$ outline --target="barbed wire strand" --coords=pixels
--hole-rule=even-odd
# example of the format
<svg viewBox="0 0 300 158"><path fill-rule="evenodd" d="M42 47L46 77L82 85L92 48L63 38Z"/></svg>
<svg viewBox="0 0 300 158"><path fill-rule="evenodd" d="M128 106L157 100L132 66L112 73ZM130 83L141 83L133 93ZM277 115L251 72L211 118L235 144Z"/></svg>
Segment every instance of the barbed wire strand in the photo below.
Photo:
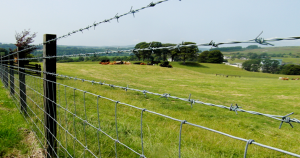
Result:
<svg viewBox="0 0 300 158"><path fill-rule="evenodd" d="M168 118L175 121L181 122L183 125L183 122L188 125L189 125L207 130L213 132L223 135L228 137L246 142L248 142L248 140L225 133L215 130L202 126L195 124L187 122L187 121L174 118L173 117L162 114L152 111L148 110L144 110L146 113L146 111L153 114L167 118ZM300 157L300 155L293 153L280 149L269 146L255 142L253 142L251 143L268 149L269 149L281 152L292 156L299 157ZM72 89L87 93L97 97L99 95L72 87L59 83L52 81L46 80L46 79L24 73L25 74L29 76L35 77L45 81L54 83L71 88ZM143 110L143 108L141 108L128 104L117 101L114 100L106 97L101 97L107 100L109 100L113 102L131 107L136 109ZM140 156L144 156L143 155L138 153L129 147L115 139L109 136L112 140L116 141L137 154ZM86 123L95 129L99 129L98 128L91 124L91 123L88 122ZM56 104L55 101L52 100L44 96L44 97L55 104ZM76 115L72 114L82 121L84 120ZM85 147L81 142L77 140L80 145L84 147ZM61 126L55 119L54 121L60 126ZM38 95L42 95L43 97L43 93ZM24 72L20 72L18 73L22 73ZM59 105L57 104L57 106L61 106ZM71 113L73 112L67 111ZM93 154L92 152L88 150L90 152ZM105 132L102 133L106 134ZM46 113L45 110L44 113ZM62 128L65 130L63 127ZM181 135L180 138L181 140Z"/></svg>
<svg viewBox="0 0 300 158"><path fill-rule="evenodd" d="M5 56L1 57L1 59L6 57L9 56L14 55L18 53L30 50L37 48L38 48L43 45L51 42L59 40L63 38L66 38L70 36L79 32L82 32L89 29L94 27L94 28L103 23L107 23L115 19L116 20L119 22L119 18L120 18L127 15L132 14L134 15L136 13L147 8L155 7L155 6L164 2L170 1L168 0L160 0L162 1L152 2L146 6L140 8L135 10L132 9L132 6L129 12L119 15L117 14L113 17L96 23L95 21L92 25L88 25L87 27L78 29L70 32L69 33L64 35L47 41L43 43L38 44L34 46L29 47L24 49L10 54Z"/></svg>

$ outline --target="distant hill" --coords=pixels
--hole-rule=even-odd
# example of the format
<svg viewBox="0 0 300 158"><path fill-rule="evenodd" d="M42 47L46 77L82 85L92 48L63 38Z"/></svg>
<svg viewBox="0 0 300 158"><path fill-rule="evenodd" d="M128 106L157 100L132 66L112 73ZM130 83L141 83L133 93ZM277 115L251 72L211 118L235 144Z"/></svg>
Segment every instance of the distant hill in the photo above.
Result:
<svg viewBox="0 0 300 158"><path fill-rule="evenodd" d="M108 50L116 51L117 50L126 50L134 48L131 46L122 46L118 48L119 47L109 46L72 46L62 45L58 45L57 48L57 55L63 55L80 54L98 52L104 52ZM6 44L0 43L0 48L5 48L3 49L9 50L9 48L13 50L14 49L16 49L16 46L13 44ZM32 54L36 56L41 56L42 52L42 46L41 49L34 51ZM122 53L120 54L116 53L112 53L110 54L105 54L108 56L119 56L119 55L123 56L129 53Z"/></svg>

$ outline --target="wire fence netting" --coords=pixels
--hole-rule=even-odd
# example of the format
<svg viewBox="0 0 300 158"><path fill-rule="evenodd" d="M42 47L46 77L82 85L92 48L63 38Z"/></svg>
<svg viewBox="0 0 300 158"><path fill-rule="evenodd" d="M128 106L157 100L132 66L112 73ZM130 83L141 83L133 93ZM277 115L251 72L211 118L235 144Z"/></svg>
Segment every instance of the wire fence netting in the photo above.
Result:
<svg viewBox="0 0 300 158"><path fill-rule="evenodd" d="M1 79L5 86L9 91L18 108L26 120L30 125L40 143L41 147L45 149L49 148L54 151L56 157L152 157L158 154L167 155L172 155L171 157L190 155L197 150L198 146L206 146L201 143L203 138L209 136L213 138L212 141L217 144L235 141L226 139L214 138L216 134L220 134L243 142L234 143L235 153L246 154L249 144L259 145L251 148L261 151L268 149L282 152L293 156L300 157L297 154L262 144L205 127L183 120L142 108L140 105L136 106L121 102L113 99L60 83L68 79L62 78L55 82L29 73L29 69L23 72L18 67L1 64ZM57 128L56 133L50 133L53 137L54 146L49 146L49 136L44 133L51 131L47 125L46 127L45 117L50 117L54 122L52 126ZM51 102L56 108L56 116L51 116L46 110L44 104L45 100ZM56 92L52 91L47 93L56 93L56 100L51 100L45 96L45 91L56 86ZM246 149L240 144L246 141ZM22 85L26 86L26 91L22 90ZM189 143L194 143L195 150ZM161 140L167 140L166 143L161 143ZM266 149L258 149L260 145ZM200 131L194 128L206 129ZM26 79L22 82L22 75ZM21 96L25 94L25 99ZM201 133L202 136L197 136ZM254 152L250 150L249 153Z"/></svg>

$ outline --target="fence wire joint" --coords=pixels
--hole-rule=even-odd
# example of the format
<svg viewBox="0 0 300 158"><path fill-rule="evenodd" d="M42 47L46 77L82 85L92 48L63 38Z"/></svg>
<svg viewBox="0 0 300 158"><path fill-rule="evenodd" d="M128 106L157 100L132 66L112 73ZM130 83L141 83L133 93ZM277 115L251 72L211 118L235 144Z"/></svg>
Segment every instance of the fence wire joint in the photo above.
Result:
<svg viewBox="0 0 300 158"><path fill-rule="evenodd" d="M163 95L159 98L163 98L163 97L167 99L168 99L169 96L170 98L170 93L166 93L162 94Z"/></svg>
<svg viewBox="0 0 300 158"><path fill-rule="evenodd" d="M282 117L282 120L280 124L279 129L281 129L281 127L283 123L283 122L288 123L289 123L292 128L293 128L293 125L291 123L290 117L287 117L293 114L294 112L291 113L286 115Z"/></svg>
<svg viewBox="0 0 300 158"><path fill-rule="evenodd" d="M232 103L229 109L231 111L235 111L236 114L238 114L237 111L239 108L242 108L240 107L236 104L235 108Z"/></svg>
<svg viewBox="0 0 300 158"><path fill-rule="evenodd" d="M146 98L146 93L149 91L143 90L143 94L145 95Z"/></svg>

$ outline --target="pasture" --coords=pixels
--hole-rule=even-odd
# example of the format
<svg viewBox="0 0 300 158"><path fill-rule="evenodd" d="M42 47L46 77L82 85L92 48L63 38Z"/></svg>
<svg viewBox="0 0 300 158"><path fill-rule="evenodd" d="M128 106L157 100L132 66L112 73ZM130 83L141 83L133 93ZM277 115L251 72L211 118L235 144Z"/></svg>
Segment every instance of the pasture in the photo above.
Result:
<svg viewBox="0 0 300 158"><path fill-rule="evenodd" d="M284 75L249 72L233 67L220 64L206 64L190 63L183 65L175 62L171 63L174 68L165 68L157 66L137 65L101 65L96 62L80 62L78 63L58 63L58 73L71 76L123 86L160 93L169 93L173 96L187 98L192 93L192 99L198 99L204 102L228 106L237 103L242 109L283 116L289 113L294 112L290 117L300 119L300 106L299 91L300 81L288 81L278 80L278 77L285 77ZM247 139L252 139L257 142L292 152L299 154L300 130L299 124L293 123L294 129L288 124L284 123L281 129L277 129L281 122L267 117L238 112L238 116L232 111L200 104L195 104L192 109L190 104L179 100L162 98L149 94L145 97L143 93L122 90L100 85L58 77L57 82L139 107L144 108L182 120L186 120L193 123ZM182 157L242 157L246 143L221 135L183 124L181 148ZM144 149L146 157L178 157L178 143L180 123L145 112L143 116L144 144ZM88 122L97 125L97 111L99 111L102 130L115 137L115 104L100 99L98 110L95 97L86 95L77 91L65 90L60 86L58 102L62 106L76 112L80 116L85 117L85 111ZM141 111L118 104L118 122L119 140L135 150L141 153L140 128ZM75 119L60 108L58 121L66 123L70 131L74 131L75 127L78 139L87 141L87 146L92 150L98 151L97 132L91 128L84 129L81 122ZM290 157L290 156L250 144L247 157ZM102 134L101 139L101 156L106 157L114 157L114 142ZM74 146L79 149L80 145L75 142L61 130L59 130L59 138L64 146L67 145L70 152L82 156L82 152L72 151ZM137 157L133 152L117 144L119 157ZM221 77L214 74L240 75L242 78ZM86 136L80 132L86 131Z"/></svg>

